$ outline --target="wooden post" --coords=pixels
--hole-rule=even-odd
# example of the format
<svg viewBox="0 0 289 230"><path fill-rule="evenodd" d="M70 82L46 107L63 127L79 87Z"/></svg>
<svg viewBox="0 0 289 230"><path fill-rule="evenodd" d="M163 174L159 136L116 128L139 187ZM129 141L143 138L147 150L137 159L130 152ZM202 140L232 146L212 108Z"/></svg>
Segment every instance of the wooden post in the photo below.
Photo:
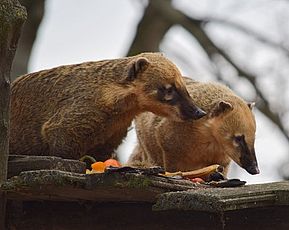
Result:
<svg viewBox="0 0 289 230"><path fill-rule="evenodd" d="M12 63L15 53L22 26L27 16L25 8L21 6L17 0L1 0L0 5L0 185L6 180L7 172L7 167L9 144L9 117L10 95L10 72ZM0 229L5 229L5 219L6 199L5 194L0 191Z"/></svg>

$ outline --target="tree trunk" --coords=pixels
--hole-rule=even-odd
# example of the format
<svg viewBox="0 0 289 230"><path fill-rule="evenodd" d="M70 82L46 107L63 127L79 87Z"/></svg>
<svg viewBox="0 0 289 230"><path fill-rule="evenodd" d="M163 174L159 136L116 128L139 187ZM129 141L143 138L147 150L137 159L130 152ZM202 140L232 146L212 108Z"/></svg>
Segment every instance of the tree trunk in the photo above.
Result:
<svg viewBox="0 0 289 230"><path fill-rule="evenodd" d="M28 71L28 66L31 54L32 49L36 38L38 29L43 17L45 9L45 0L39 0L35 1L27 0L19 0L20 4L26 8L28 15L28 17L22 30L22 34L19 40L18 45L11 71L11 81L14 81L18 77L27 73Z"/></svg>
<svg viewBox="0 0 289 230"><path fill-rule="evenodd" d="M10 72L12 63L15 53L17 45L18 40L20 36L22 26L26 18L26 12L25 8L21 6L17 0L1 0L0 7L0 185L6 180L7 172L7 166L9 143L9 117L10 95ZM0 229L5 229L5 211L6 203L5 194L0 193Z"/></svg>
<svg viewBox="0 0 289 230"><path fill-rule="evenodd" d="M164 17L160 13L158 9L167 5L166 1L171 2L167 0L151 0L145 10L143 17L140 22L138 26L136 34L131 46L128 51L126 56L130 56L138 54L142 52L155 52L159 51L159 46L164 36L169 29L173 24L173 22Z"/></svg>

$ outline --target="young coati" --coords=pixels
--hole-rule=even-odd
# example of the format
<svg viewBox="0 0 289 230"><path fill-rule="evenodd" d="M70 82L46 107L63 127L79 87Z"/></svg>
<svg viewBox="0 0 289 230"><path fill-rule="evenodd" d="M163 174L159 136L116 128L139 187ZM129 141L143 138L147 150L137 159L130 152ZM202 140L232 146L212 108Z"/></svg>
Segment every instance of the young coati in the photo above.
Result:
<svg viewBox="0 0 289 230"><path fill-rule="evenodd" d="M169 172L194 170L214 164L219 164L225 166L225 175L227 172L231 159L251 174L258 174L259 170L257 164L254 147L255 133L256 126L254 116L251 110L253 104L248 104L225 86L217 83L205 83L194 81L188 78L184 78L186 83L187 88L195 104L207 112L208 115L196 121L178 122L157 116L151 113L144 113L138 116L135 121L138 140L138 143L128 162L129 165L134 165L151 166L155 165L162 166Z"/></svg>
<svg viewBox="0 0 289 230"><path fill-rule="evenodd" d="M99 160L104 160L110 157L112 152L118 147L127 133L127 129L136 115L146 111L150 111L159 115L178 121L189 119L198 119L205 115L205 112L195 106L186 89L180 73L176 66L160 53L144 53L139 55L126 58L62 66L51 69L25 75L13 82L11 92L11 119L10 142L10 154L43 155L50 155L78 159L82 156L88 154ZM171 96L172 91L175 95L173 102Z"/></svg>

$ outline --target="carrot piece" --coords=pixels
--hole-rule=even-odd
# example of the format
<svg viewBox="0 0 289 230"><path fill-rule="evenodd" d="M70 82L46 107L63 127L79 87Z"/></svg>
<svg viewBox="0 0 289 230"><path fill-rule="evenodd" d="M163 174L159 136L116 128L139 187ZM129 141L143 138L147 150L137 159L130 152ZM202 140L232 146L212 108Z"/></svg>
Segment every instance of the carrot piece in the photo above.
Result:
<svg viewBox="0 0 289 230"><path fill-rule="evenodd" d="M100 173L104 172L104 171L106 167L105 163L103 162L102 162L98 161L100 162L96 162L92 164L91 163L91 167L94 172L98 172Z"/></svg>
<svg viewBox="0 0 289 230"><path fill-rule="evenodd" d="M121 167L121 165L117 160L113 159L109 159L104 162L104 163L106 167L112 166L115 167Z"/></svg>

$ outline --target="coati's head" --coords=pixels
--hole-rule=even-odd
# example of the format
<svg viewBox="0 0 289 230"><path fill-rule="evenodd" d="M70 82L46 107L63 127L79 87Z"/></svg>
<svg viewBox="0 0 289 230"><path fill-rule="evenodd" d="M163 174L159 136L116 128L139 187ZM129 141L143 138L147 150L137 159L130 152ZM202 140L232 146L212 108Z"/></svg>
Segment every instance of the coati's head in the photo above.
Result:
<svg viewBox="0 0 289 230"><path fill-rule="evenodd" d="M128 78L133 84L136 90L138 105L142 111L149 111L161 116L167 117L176 121L180 121L192 119L196 120L207 114L194 104L186 88L180 73L176 66L161 54L159 53L143 53L133 58L129 67Z"/></svg>
<svg viewBox="0 0 289 230"><path fill-rule="evenodd" d="M259 172L254 146L255 138L256 125L254 116L252 112L253 104L248 104L236 96L234 99L229 101L221 100L215 103L213 108L208 115L208 122L212 127L213 134L215 138L222 147L224 149L224 153L227 155L250 174L258 174Z"/></svg>

